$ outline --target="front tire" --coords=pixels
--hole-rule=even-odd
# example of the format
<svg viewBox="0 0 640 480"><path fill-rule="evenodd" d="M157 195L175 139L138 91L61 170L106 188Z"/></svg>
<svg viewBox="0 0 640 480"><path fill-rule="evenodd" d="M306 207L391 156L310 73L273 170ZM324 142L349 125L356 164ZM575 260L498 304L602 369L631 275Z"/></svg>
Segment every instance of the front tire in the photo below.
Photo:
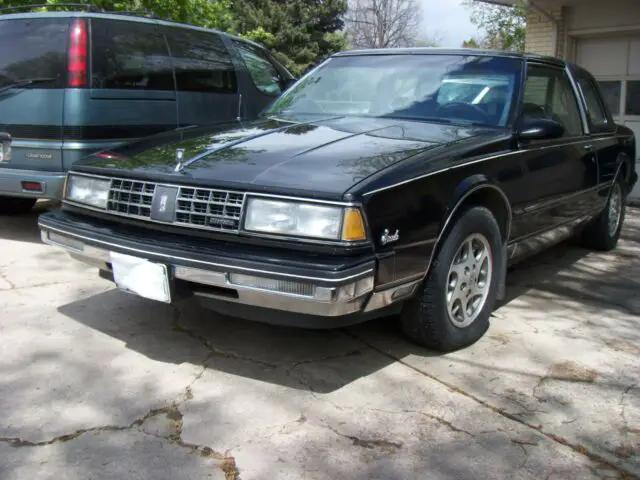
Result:
<svg viewBox="0 0 640 480"><path fill-rule="evenodd" d="M0 196L0 215L16 215L25 214L31 211L37 200L32 198L22 198L16 197Z"/></svg>
<svg viewBox="0 0 640 480"><path fill-rule="evenodd" d="M625 187L621 179L616 179L613 184L607 202L603 211L585 227L580 238L580 243L582 247L600 251L609 251L615 249L618 243L626 214L626 202Z"/></svg>
<svg viewBox="0 0 640 480"><path fill-rule="evenodd" d="M449 352L471 345L481 338L489 328L489 318L494 306L500 282L503 242L498 224L491 211L483 207L472 207L463 212L450 230L436 255L420 292L406 304L400 318L404 333L415 342L425 347L442 352Z"/></svg>

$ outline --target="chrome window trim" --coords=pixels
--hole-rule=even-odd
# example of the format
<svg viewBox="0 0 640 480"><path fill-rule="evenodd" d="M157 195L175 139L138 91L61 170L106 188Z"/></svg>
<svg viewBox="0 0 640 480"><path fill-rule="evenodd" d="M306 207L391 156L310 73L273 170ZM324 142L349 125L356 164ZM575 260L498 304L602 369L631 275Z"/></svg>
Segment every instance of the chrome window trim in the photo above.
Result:
<svg viewBox="0 0 640 480"><path fill-rule="evenodd" d="M355 274L333 279L292 274L237 266L236 265L212 262L190 258L154 252L148 250L130 247L85 236L54 227L44 225L39 222L38 225L41 230L45 231L50 231L64 235L74 239L78 239L108 247L112 247L116 250L123 250L140 254L156 256L172 261L184 261L216 268L223 269L239 270L256 274L263 274L269 276L283 277L328 283L333 283L337 284L364 277L374 272L374 267Z"/></svg>
<svg viewBox="0 0 640 480"><path fill-rule="evenodd" d="M581 120L583 127L583 135L587 136L591 135L590 127L586 109L586 102L584 98L577 82L571 70L567 64L564 70L569 79L573 92L578 104Z"/></svg>

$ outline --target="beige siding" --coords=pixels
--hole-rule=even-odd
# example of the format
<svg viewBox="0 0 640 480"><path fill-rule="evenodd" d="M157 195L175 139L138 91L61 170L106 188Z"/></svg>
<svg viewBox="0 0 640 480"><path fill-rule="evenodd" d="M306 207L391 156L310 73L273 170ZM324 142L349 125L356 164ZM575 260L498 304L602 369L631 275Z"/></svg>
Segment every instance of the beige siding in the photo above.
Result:
<svg viewBox="0 0 640 480"><path fill-rule="evenodd" d="M526 48L527 52L543 55L562 57L564 53L565 17L566 8L557 7L547 11L558 21L558 28L552 22L544 16L534 11L530 11L527 15L527 25Z"/></svg>

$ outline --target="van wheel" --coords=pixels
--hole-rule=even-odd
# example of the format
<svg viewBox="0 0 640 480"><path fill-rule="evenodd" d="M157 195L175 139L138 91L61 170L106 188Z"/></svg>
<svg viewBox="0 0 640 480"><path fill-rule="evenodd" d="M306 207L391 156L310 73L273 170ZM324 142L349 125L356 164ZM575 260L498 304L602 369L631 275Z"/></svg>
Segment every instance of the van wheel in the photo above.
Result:
<svg viewBox="0 0 640 480"><path fill-rule="evenodd" d="M493 309L499 287L503 245L499 226L491 211L483 207L473 207L466 210L455 223L438 252L420 292L406 303L400 318L404 333L418 344L437 351L448 352L471 345L481 338L489 328L489 317Z"/></svg>
<svg viewBox="0 0 640 480"><path fill-rule="evenodd" d="M11 197L5 196L0 196L0 214L4 215L21 214L25 214L29 212L33 207L38 199L26 198Z"/></svg>
<svg viewBox="0 0 640 480"><path fill-rule="evenodd" d="M580 243L583 247L595 250L604 251L609 251L615 248L619 240L626 213L626 198L622 181L618 179L612 185L609 197L603 211L585 227L580 237Z"/></svg>

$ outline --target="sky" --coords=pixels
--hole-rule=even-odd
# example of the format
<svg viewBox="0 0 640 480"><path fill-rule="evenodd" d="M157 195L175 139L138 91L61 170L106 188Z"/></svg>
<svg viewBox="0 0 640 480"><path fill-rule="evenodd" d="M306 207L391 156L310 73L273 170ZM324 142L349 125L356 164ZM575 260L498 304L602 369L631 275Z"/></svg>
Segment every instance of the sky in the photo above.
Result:
<svg viewBox="0 0 640 480"><path fill-rule="evenodd" d="M455 48L460 47L462 42L476 35L478 29L470 22L470 12L468 8L462 5L462 0L418 0L422 5L423 26L426 32L429 37L435 36L439 38L442 47L451 48Z"/></svg>

